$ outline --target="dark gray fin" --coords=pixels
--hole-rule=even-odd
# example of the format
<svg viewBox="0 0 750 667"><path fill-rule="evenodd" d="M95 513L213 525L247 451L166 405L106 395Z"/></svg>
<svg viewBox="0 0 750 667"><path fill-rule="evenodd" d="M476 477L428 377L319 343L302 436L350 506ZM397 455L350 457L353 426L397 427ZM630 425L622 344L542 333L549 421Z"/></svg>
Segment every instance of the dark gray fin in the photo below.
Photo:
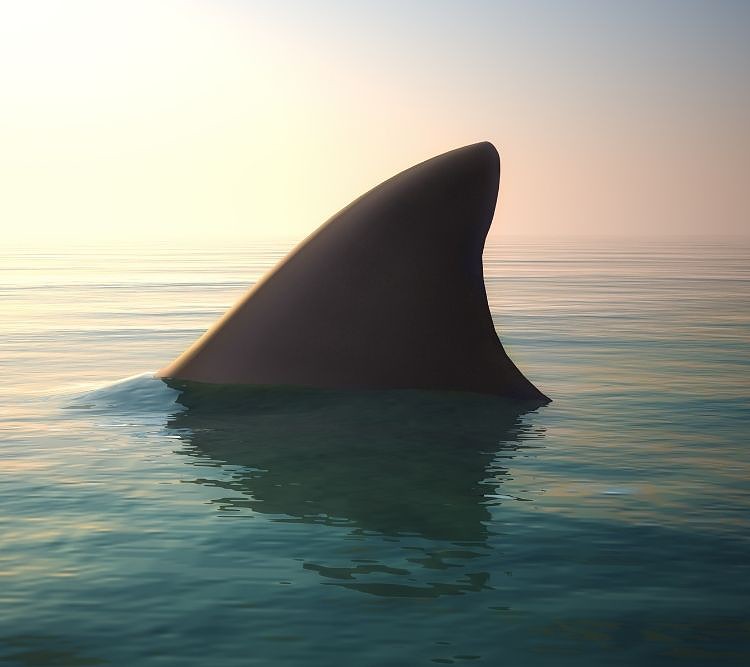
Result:
<svg viewBox="0 0 750 667"><path fill-rule="evenodd" d="M454 150L414 166L379 185L333 216L242 298L218 323L176 360L158 373L162 377L212 383L282 385L337 388L405 388L470 391L545 402L550 400L523 376L506 354L496 334L487 303L482 268L482 250L494 213L499 183L500 159L493 145L485 142Z"/></svg>

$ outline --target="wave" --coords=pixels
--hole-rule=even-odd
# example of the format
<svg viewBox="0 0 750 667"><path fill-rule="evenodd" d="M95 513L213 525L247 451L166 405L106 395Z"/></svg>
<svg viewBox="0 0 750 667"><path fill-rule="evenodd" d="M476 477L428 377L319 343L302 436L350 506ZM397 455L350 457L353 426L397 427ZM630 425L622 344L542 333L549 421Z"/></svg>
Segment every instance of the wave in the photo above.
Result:
<svg viewBox="0 0 750 667"><path fill-rule="evenodd" d="M170 387L151 372L147 372L128 377L105 385L95 389L76 394L64 408L72 410L82 410L93 413L122 414L173 414L184 409L177 401L180 392Z"/></svg>

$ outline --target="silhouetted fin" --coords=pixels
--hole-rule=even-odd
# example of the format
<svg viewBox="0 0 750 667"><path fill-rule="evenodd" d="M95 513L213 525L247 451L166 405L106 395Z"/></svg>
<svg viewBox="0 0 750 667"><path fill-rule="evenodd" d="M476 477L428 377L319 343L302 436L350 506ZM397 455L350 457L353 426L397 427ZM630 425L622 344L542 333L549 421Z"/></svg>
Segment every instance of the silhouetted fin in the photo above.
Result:
<svg viewBox="0 0 750 667"><path fill-rule="evenodd" d="M158 373L162 377L213 383L291 385L336 388L413 388L473 391L544 402L549 400L522 375L505 353L497 337L487 303L482 270L482 248L492 220L499 186L499 157L492 144L485 142L454 150L417 165L379 185L336 214L291 253L185 353Z"/></svg>

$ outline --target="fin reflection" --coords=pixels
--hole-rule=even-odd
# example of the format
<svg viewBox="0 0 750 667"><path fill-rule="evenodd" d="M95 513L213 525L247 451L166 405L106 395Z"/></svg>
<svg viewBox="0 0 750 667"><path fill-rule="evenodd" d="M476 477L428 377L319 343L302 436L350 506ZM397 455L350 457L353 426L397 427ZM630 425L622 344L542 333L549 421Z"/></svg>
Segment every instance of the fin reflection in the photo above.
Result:
<svg viewBox="0 0 750 667"><path fill-rule="evenodd" d="M168 421L168 428L177 432L184 445L183 451L201 465L232 466L234 475L225 481L197 480L233 492L215 501L225 507L250 508L255 512L273 516L274 521L345 528L346 538L359 541L349 554L321 563L321 553L312 546L302 568L318 573L326 582L376 595L430 597L479 591L489 586L489 575L481 566L491 550L487 540L490 517L487 494L493 494L505 471L497 465L497 453L504 451L504 462L520 446L521 438L530 427L521 420L524 406L482 395L404 391L373 391L351 392L263 387L255 388L212 385L170 380L169 385L181 391L178 402L186 408Z"/></svg>

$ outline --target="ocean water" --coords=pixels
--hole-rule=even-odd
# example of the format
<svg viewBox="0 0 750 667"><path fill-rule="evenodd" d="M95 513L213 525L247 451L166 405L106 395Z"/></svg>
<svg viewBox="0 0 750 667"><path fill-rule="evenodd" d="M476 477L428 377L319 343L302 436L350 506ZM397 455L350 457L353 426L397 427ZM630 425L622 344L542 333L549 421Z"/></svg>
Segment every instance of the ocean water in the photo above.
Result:
<svg viewBox="0 0 750 667"><path fill-rule="evenodd" d="M410 392L339 392L273 388L180 390L152 378L151 373L183 350L288 250L285 242L216 248L84 249L76 251L1 250L0 279L0 664L7 665L520 665L750 665L750 246L735 241L530 243L511 240L487 245L484 268L491 311L510 356L554 402L531 412L488 396Z"/></svg>

